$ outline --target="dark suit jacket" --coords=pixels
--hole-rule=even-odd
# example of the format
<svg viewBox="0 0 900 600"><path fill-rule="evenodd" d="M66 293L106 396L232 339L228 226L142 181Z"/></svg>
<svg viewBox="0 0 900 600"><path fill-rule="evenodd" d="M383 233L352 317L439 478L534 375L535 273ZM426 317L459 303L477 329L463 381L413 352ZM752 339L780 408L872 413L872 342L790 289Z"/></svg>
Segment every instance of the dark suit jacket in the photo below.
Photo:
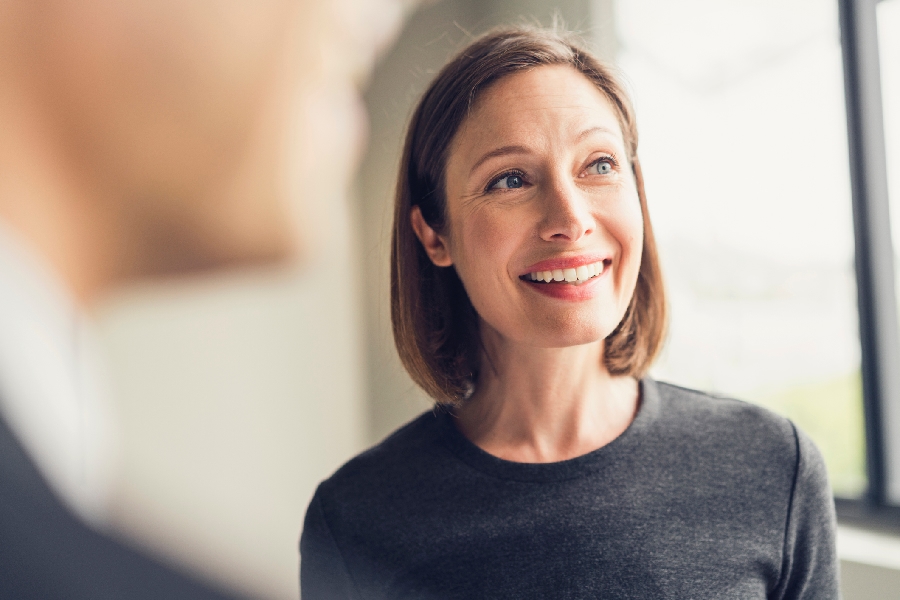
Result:
<svg viewBox="0 0 900 600"><path fill-rule="evenodd" d="M61 504L4 421L0 417L0 599L71 600L189 599L208 600L224 600L228 597L88 527Z"/></svg>

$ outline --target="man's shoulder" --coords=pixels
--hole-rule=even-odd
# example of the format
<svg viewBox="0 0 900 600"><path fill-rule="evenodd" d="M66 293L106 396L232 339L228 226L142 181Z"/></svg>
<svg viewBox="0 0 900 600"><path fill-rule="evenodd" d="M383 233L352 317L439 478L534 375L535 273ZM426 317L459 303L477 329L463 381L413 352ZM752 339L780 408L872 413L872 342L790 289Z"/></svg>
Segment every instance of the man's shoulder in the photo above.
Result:
<svg viewBox="0 0 900 600"><path fill-rule="evenodd" d="M0 544L0 598L85 599L127 599L160 598L206 600L226 600L226 594L212 589L189 575L178 572L85 524L63 505L49 487L0 415L0 538L4 543Z"/></svg>

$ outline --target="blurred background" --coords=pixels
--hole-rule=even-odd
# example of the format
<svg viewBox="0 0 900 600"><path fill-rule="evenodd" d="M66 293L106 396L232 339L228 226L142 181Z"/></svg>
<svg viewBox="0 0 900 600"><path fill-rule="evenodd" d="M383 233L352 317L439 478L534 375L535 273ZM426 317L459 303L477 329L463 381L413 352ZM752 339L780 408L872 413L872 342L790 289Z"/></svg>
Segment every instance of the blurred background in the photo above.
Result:
<svg viewBox="0 0 900 600"><path fill-rule="evenodd" d="M336 198L321 216L328 224L316 258L301 272L240 275L197 283L133 289L112 299L99 313L99 326L114 389L124 445L121 475L116 485L115 523L148 546L259 597L297 598L297 546L305 508L317 484L342 463L430 405L401 368L391 339L388 298L388 260L392 191L406 122L420 93L451 54L474 36L499 23L536 22L547 26L557 17L624 72L636 103L648 200L670 296L672 330L653 377L755 402L791 418L814 438L825 457L837 497L862 499L868 490L848 139L838 9L836 0L489 0L444 0L424 3L408 19L393 48L382 57L367 85L366 102L370 120L368 149L349 198ZM840 545L846 598L900 598L900 539L888 530L841 526ZM900 0L881 0L877 9L887 159L891 197L900 202ZM893 229L900 240L900 206L893 207Z"/></svg>

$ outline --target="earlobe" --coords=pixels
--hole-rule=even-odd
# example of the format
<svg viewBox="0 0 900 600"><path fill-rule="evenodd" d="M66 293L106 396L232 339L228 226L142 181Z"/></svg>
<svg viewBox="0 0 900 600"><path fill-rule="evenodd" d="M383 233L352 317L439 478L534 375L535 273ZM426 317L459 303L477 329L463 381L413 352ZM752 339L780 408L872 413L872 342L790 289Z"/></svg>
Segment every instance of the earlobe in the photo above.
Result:
<svg viewBox="0 0 900 600"><path fill-rule="evenodd" d="M422 215L420 208L417 206L413 206L410 213L410 219L412 227L417 237L422 244L427 254L431 260L436 266L445 267L452 265L452 260L445 239L429 226Z"/></svg>

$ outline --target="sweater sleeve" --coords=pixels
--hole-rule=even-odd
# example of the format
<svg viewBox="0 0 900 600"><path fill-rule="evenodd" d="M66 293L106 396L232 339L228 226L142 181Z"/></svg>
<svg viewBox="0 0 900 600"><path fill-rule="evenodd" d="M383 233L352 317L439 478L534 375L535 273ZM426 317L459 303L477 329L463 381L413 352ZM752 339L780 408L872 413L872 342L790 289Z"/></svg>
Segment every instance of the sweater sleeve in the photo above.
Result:
<svg viewBox="0 0 900 600"><path fill-rule="evenodd" d="M781 578L769 598L781 600L826 600L839 598L838 565L835 542L836 522L834 503L823 459L811 439L794 427L797 452L795 477L787 515Z"/></svg>
<svg viewBox="0 0 900 600"><path fill-rule="evenodd" d="M355 598L354 585L340 551L327 523L322 506L321 486L316 492L307 510L300 545L300 583L302 600L349 600Z"/></svg>

